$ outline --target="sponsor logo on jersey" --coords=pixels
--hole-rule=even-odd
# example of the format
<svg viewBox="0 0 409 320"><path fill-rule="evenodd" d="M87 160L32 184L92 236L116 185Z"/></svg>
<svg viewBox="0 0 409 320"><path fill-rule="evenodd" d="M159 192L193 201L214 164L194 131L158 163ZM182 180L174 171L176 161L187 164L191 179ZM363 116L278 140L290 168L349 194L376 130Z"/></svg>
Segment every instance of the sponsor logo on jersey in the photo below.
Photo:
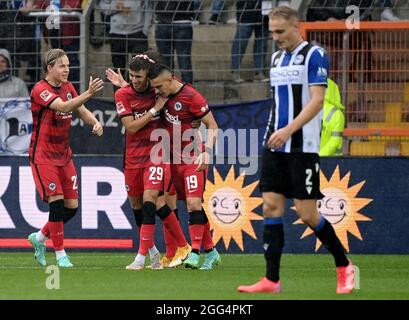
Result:
<svg viewBox="0 0 409 320"><path fill-rule="evenodd" d="M207 108L208 110L208 105L206 105L202 107L201 110L203 113L206 112Z"/></svg>
<svg viewBox="0 0 409 320"><path fill-rule="evenodd" d="M65 112L60 111L56 111L56 115L62 119L65 119L72 118L72 112L65 113Z"/></svg>
<svg viewBox="0 0 409 320"><path fill-rule="evenodd" d="M169 113L168 110L166 110L165 115L167 121L173 124L181 124L181 120L180 122L179 117L178 115L174 116Z"/></svg>
<svg viewBox="0 0 409 320"><path fill-rule="evenodd" d="M135 112L133 113L134 119L138 119L144 116L147 112L148 111L145 111L141 113Z"/></svg>
<svg viewBox="0 0 409 320"><path fill-rule="evenodd" d="M281 85L296 84L302 84L305 77L305 66L301 65L296 65L298 66L292 65L294 66L278 67L270 69L270 78L271 86Z"/></svg>
<svg viewBox="0 0 409 320"><path fill-rule="evenodd" d="M117 110L118 114L120 114L125 111L125 107L122 102L117 102L116 105Z"/></svg>
<svg viewBox="0 0 409 320"><path fill-rule="evenodd" d="M52 96L52 94L47 90L45 90L41 92L40 95L41 99L45 102L47 102Z"/></svg>

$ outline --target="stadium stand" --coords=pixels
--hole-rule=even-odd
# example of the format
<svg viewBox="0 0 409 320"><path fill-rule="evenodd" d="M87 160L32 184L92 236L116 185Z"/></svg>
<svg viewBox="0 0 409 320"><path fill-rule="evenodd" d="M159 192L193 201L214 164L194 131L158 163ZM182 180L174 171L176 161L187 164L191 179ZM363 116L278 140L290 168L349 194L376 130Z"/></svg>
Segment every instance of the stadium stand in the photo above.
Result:
<svg viewBox="0 0 409 320"><path fill-rule="evenodd" d="M375 22L371 21L361 21L359 29L348 30L344 22L309 22L303 23L304 36L328 47L328 51L334 59L342 62L335 64L330 72L338 82L346 109L347 126L345 132L346 140L344 154L357 155L367 154L368 145L381 155L408 155L409 133L409 51L409 2L397 0L391 2L388 8L400 20ZM268 83L253 81L256 69L253 63L253 52L254 34L251 38L240 67L240 75L246 81L242 83L233 83L231 76L231 48L237 24L235 0L225 1L219 19L227 23L207 24L212 14L212 0L203 0L193 20L192 67L194 75L194 84L207 98L210 104L225 104L259 100L269 98L269 88ZM5 34L0 43L0 47L6 47L11 52L14 73L25 81L30 87L41 73L40 55L51 47L50 37L46 38L41 34L41 27L57 22L55 12L50 7L45 10L28 9L24 5L25 1L13 1L13 7L8 0L0 0L0 14L3 18L0 23ZM90 74L103 77L105 69L112 66L109 32L110 16L104 14L103 5L117 0L83 0L83 11L62 9L60 13L64 19L80 26L80 48L78 52L72 52L79 57L80 86L83 91ZM305 19L309 8L323 9L324 3L328 8L328 1L295 1L290 1L291 6L299 9ZM360 7L361 12L368 12L373 20L380 20L385 7L383 1L369 1L370 5L366 7ZM149 47L156 48L154 25L159 22L155 19L148 33ZM112 100L113 86L106 86L98 98ZM334 9L343 9L357 1L334 1ZM266 39L268 43L268 58L274 48L271 39ZM342 35L336 47L329 42L336 38L335 34ZM176 60L175 70L180 76L180 71ZM280 1L271 1L273 8ZM27 41L32 41L31 46L27 47ZM269 63L267 57L266 70ZM150 7L146 10L155 10ZM10 25L10 21L16 22Z"/></svg>

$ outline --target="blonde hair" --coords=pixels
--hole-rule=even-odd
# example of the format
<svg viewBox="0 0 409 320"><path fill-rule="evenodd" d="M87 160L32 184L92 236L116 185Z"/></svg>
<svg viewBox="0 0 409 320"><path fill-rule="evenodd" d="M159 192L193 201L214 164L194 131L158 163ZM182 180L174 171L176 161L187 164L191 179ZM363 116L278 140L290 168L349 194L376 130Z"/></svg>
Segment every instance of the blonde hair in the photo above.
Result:
<svg viewBox="0 0 409 320"><path fill-rule="evenodd" d="M295 19L297 21L299 20L299 16L298 11L290 7L286 6L279 6L272 10L268 15L271 20L276 19L280 17L283 18L288 21L291 20Z"/></svg>
<svg viewBox="0 0 409 320"><path fill-rule="evenodd" d="M54 66L57 60L58 59L62 57L67 55L65 51L61 49L52 49L48 51L47 51L44 58L43 63L43 69L47 74L48 69L48 65Z"/></svg>

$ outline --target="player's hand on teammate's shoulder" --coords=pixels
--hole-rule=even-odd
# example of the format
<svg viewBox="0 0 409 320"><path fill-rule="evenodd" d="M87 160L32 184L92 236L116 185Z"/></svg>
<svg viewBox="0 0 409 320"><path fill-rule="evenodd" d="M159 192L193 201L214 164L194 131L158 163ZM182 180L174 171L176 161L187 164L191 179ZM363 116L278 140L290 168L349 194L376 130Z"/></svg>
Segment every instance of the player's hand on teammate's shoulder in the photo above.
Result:
<svg viewBox="0 0 409 320"><path fill-rule="evenodd" d="M103 89L103 80L99 78L92 79L94 78L91 76L90 76L88 92L91 95L93 95L99 91Z"/></svg>
<svg viewBox="0 0 409 320"><path fill-rule="evenodd" d="M157 95L156 98L155 107L154 105L155 110L159 112L159 111L163 109L166 104L167 101L169 100L168 97L164 97L160 95Z"/></svg>
<svg viewBox="0 0 409 320"><path fill-rule="evenodd" d="M105 71L107 79L115 86L119 87L123 87L127 85L128 84L124 79L121 72L120 68L117 69L117 72L110 68L109 68Z"/></svg>
<svg viewBox="0 0 409 320"><path fill-rule="evenodd" d="M103 128L101 123L99 122L98 122L93 125L92 133L95 135L100 136L103 134Z"/></svg>
<svg viewBox="0 0 409 320"><path fill-rule="evenodd" d="M193 120L192 123L192 128L195 129L199 128L201 125L201 120Z"/></svg>

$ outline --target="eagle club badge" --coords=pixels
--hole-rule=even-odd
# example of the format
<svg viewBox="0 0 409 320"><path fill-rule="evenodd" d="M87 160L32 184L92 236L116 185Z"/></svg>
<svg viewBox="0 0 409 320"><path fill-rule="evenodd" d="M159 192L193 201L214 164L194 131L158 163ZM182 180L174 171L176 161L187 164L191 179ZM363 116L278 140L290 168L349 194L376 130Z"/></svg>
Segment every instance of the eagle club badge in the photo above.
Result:
<svg viewBox="0 0 409 320"><path fill-rule="evenodd" d="M174 106L174 108L176 111L180 111L182 108L182 104L180 102L176 102Z"/></svg>

